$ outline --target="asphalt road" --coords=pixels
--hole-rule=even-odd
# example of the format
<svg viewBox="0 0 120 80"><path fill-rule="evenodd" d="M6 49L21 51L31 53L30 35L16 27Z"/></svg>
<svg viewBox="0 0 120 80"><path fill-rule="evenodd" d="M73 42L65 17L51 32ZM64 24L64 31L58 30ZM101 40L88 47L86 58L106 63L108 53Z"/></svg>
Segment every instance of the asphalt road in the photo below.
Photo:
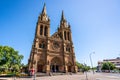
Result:
<svg viewBox="0 0 120 80"><path fill-rule="evenodd" d="M94 77L99 80L120 80L120 74L118 73L96 73Z"/></svg>

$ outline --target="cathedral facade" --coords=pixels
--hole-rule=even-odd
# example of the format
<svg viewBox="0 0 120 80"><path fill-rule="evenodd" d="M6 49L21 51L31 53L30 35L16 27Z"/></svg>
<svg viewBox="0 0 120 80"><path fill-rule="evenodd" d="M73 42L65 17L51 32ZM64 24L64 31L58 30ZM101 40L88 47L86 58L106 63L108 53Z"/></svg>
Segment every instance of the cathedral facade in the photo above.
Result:
<svg viewBox="0 0 120 80"><path fill-rule="evenodd" d="M76 63L74 49L72 40L71 29L70 25L67 22L64 16L63 10L62 13L60 23L60 25L57 30L54 34L50 36L50 20L48 16L47 15L46 8L45 4L41 13L38 18L38 21L36 27L35 36L32 47L30 55L28 62L28 68L29 70L33 68L37 71L35 72L47 72L45 73L54 72L77 72L77 68Z"/></svg>

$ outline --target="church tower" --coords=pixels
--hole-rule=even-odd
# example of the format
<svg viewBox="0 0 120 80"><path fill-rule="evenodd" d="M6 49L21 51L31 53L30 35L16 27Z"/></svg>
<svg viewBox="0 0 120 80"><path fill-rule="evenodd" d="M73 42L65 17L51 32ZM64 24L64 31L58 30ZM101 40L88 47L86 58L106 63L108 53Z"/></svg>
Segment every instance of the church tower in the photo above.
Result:
<svg viewBox="0 0 120 80"><path fill-rule="evenodd" d="M46 38L50 37L50 20L48 16L47 17L46 6L45 3L41 14L39 15L37 25L36 32L35 36L41 38Z"/></svg>
<svg viewBox="0 0 120 80"><path fill-rule="evenodd" d="M76 65L75 55L74 50L72 39L71 28L69 22L68 24L66 19L65 18L63 10L62 13L60 23L60 27L58 28L58 32L59 36L61 36L63 47L63 52L61 52L65 55L63 59L64 59L65 63L64 65L66 66L68 72L75 72L77 68Z"/></svg>
<svg viewBox="0 0 120 80"><path fill-rule="evenodd" d="M29 70L33 68L37 71L35 72L47 72L45 73L54 72L66 72L64 73L71 72L77 72L76 62L75 57L74 49L72 40L71 29L70 24L68 24L66 19L65 18L63 10L62 13L60 23L60 27L59 25L57 32L50 36L50 20L47 14L46 7L45 3L42 11L38 18L37 24L36 27L35 37L33 43L30 55L28 62L28 68Z"/></svg>
<svg viewBox="0 0 120 80"><path fill-rule="evenodd" d="M62 10L62 13L60 23L60 27L58 29L59 34L61 34L61 38L65 41L72 41L71 35L71 31L70 24L67 23L67 21L64 16L64 12Z"/></svg>
<svg viewBox="0 0 120 80"><path fill-rule="evenodd" d="M35 36L32 48L29 61L29 69L32 68L36 68L36 71L39 72L45 72L46 70L46 65L44 64L47 64L46 61L47 63L46 59L47 53L46 55L47 51L47 49L48 45L47 47L48 41L47 43L49 36L50 38L50 20L47 14L46 7L45 3L41 14L39 15L37 23L36 28Z"/></svg>

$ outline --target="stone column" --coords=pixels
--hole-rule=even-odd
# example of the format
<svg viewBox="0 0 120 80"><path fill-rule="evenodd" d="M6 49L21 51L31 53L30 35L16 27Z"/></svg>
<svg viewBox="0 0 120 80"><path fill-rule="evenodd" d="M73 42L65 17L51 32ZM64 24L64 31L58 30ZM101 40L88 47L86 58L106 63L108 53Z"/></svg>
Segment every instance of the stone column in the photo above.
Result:
<svg viewBox="0 0 120 80"><path fill-rule="evenodd" d="M49 57L50 56L46 55L46 73L49 74L50 72L50 62Z"/></svg>
<svg viewBox="0 0 120 80"><path fill-rule="evenodd" d="M77 66L73 66L73 72L76 73L78 72L78 70Z"/></svg>
<svg viewBox="0 0 120 80"><path fill-rule="evenodd" d="M36 54L34 54L34 67L36 73L37 71L37 62L38 64L37 57L37 51L35 52Z"/></svg>
<svg viewBox="0 0 120 80"><path fill-rule="evenodd" d="M38 24L37 27L36 32L39 37L40 35L40 24Z"/></svg>
<svg viewBox="0 0 120 80"><path fill-rule="evenodd" d="M49 74L50 72L50 65L46 65L46 73Z"/></svg>
<svg viewBox="0 0 120 80"><path fill-rule="evenodd" d="M37 63L38 63L37 58L36 60L35 69L36 67L35 72L39 71L38 70Z"/></svg>
<svg viewBox="0 0 120 80"><path fill-rule="evenodd" d="M63 40L65 40L64 31L62 31L63 35Z"/></svg>
<svg viewBox="0 0 120 80"><path fill-rule="evenodd" d="M50 36L50 27L47 28L47 34L49 38Z"/></svg>
<svg viewBox="0 0 120 80"><path fill-rule="evenodd" d="M65 67L65 73L68 73L68 68L66 64Z"/></svg>
<svg viewBox="0 0 120 80"><path fill-rule="evenodd" d="M39 42L37 41L39 41L37 37L36 39L35 46L35 48L39 48Z"/></svg>

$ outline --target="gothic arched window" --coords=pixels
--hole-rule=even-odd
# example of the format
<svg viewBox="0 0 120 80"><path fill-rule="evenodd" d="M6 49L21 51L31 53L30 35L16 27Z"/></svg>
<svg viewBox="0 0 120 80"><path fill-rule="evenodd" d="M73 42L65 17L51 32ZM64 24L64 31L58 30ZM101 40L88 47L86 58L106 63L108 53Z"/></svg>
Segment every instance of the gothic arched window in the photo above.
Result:
<svg viewBox="0 0 120 80"><path fill-rule="evenodd" d="M69 52L70 52L70 47L66 47L66 51Z"/></svg>
<svg viewBox="0 0 120 80"><path fill-rule="evenodd" d="M62 33L60 31L59 35L62 40Z"/></svg>
<svg viewBox="0 0 120 80"><path fill-rule="evenodd" d="M66 41L66 31L64 31L64 37Z"/></svg>
<svg viewBox="0 0 120 80"><path fill-rule="evenodd" d="M43 31L43 25L41 25L40 28L40 35L42 35Z"/></svg>
<svg viewBox="0 0 120 80"><path fill-rule="evenodd" d="M40 43L39 46L39 48L45 48L45 44L44 43Z"/></svg>
<svg viewBox="0 0 120 80"><path fill-rule="evenodd" d="M47 26L45 26L44 31L44 36L48 35L47 34Z"/></svg>
<svg viewBox="0 0 120 80"><path fill-rule="evenodd" d="M70 32L67 33L68 39L69 40L70 40L69 33Z"/></svg>

